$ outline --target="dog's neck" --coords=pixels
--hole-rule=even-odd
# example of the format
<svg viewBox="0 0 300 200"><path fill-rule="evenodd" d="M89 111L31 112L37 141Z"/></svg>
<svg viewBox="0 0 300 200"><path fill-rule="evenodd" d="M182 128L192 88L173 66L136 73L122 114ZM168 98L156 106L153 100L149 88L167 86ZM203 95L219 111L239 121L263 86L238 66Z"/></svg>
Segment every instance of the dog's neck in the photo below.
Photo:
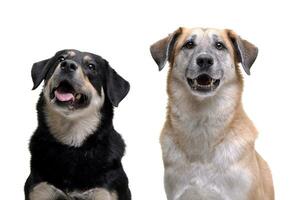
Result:
<svg viewBox="0 0 300 200"><path fill-rule="evenodd" d="M193 95L188 87L177 81L169 77L169 89L168 87L169 102L166 125L173 130L173 134L177 141L175 141L191 154L199 154L199 149L203 154L207 154L213 150L214 146L220 143L224 139L227 129L235 120L237 116L246 116L241 105L241 99L242 83L235 82L222 85L214 96L202 98Z"/></svg>
<svg viewBox="0 0 300 200"><path fill-rule="evenodd" d="M47 103L44 108L45 110L44 114L47 125L50 129L50 133L60 142L67 145L77 147L81 146L87 137L95 132L100 125L101 119L100 109L92 109L86 108L88 109L83 115L75 117L71 117L65 116L52 109Z"/></svg>

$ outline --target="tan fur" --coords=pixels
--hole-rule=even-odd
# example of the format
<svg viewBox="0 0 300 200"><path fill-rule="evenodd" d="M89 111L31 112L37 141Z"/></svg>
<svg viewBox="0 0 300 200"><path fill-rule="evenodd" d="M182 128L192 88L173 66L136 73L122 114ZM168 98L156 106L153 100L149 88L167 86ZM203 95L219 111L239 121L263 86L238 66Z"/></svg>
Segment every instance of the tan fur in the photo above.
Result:
<svg viewBox="0 0 300 200"><path fill-rule="evenodd" d="M111 192L103 188L95 188L90 190L84 191L79 191L81 192L76 191L65 193L53 186L45 182L42 182L35 186L30 193L29 198L31 200L56 200L57 198L72 199L76 198L88 200L116 200L119 198L118 197L115 191Z"/></svg>
<svg viewBox="0 0 300 200"><path fill-rule="evenodd" d="M183 178L178 176L172 181L172 176L177 176L177 173L189 171L193 165L200 166L200 169L213 173L214 168L223 181L222 173L218 170L232 171L238 175L233 177L232 188L242 185L241 193L246 192L240 197L232 198L232 200L237 198L248 200L274 200L274 194L271 174L267 164L254 149L255 140L257 136L257 132L253 124L244 112L241 100L243 85L243 79L236 60L236 53L227 34L234 34L234 32L227 30L212 30L219 34L224 40L229 49L232 59L235 64L235 77L231 83L225 86L212 97L200 100L191 94L188 88L179 83L173 74L178 73L174 68L176 64L176 58L186 38L194 32L203 32L208 31L203 29L192 29L182 28L181 33L177 41L172 54L174 58L170 63L170 65L167 82L167 91L169 96L166 121L161 134L160 140L162 147L165 170L165 176L170 176L167 179L166 189L167 195L169 200L192 198L191 200L195 200L192 195L197 196L196 190L191 190L199 183L191 181L186 190L180 185L177 186L175 182L179 182ZM211 193L206 196L196 198L205 199L220 199L220 196L209 196ZM243 182L239 183L238 173L244 177ZM182 190L181 194L175 194L174 191ZM224 195L221 197L227 200L229 196ZM185 195L189 189L191 191L187 197ZM205 180L207 185L209 181Z"/></svg>
<svg viewBox="0 0 300 200"><path fill-rule="evenodd" d="M29 200L55 200L59 197L66 197L62 191L49 184L45 182L42 182L35 186L31 192L30 192L29 196Z"/></svg>
<svg viewBox="0 0 300 200"><path fill-rule="evenodd" d="M85 57L84 55L84 60L87 61L93 60L92 59L90 56L86 55Z"/></svg>
<svg viewBox="0 0 300 200"><path fill-rule="evenodd" d="M117 200L118 198L117 194L114 192L110 192L104 189L96 189L96 191L94 193L94 199L97 200Z"/></svg>
<svg viewBox="0 0 300 200"><path fill-rule="evenodd" d="M69 193L68 192L68 196L73 197L71 198L76 198L88 200L117 200L118 198L118 197L115 191L111 192L106 189L102 188L96 188L85 191L76 191Z"/></svg>
<svg viewBox="0 0 300 200"><path fill-rule="evenodd" d="M70 57L71 56L72 57L76 55L77 54L73 51L69 51L68 53Z"/></svg>

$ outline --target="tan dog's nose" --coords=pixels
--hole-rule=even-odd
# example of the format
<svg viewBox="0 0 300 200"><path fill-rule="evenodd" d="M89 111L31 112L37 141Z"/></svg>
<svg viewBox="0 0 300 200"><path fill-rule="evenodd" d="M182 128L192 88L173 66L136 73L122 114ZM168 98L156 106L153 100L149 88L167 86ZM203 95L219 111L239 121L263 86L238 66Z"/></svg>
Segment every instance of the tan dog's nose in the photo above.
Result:
<svg viewBox="0 0 300 200"><path fill-rule="evenodd" d="M199 66L201 70L206 70L213 65L214 62L212 57L207 55L201 55L197 58L196 62L198 66Z"/></svg>

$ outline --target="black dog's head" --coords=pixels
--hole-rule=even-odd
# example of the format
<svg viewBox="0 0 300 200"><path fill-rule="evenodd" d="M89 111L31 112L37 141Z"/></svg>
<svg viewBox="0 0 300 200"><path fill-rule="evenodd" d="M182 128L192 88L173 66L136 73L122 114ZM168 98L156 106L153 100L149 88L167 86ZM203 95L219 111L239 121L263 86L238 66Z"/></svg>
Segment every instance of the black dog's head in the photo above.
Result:
<svg viewBox="0 0 300 200"><path fill-rule="evenodd" d="M87 109L95 109L101 107L106 97L109 100L113 106L118 106L119 102L126 96L129 90L129 83L119 75L109 66L108 62L99 56L91 53L83 52L76 50L63 50L56 53L52 58L41 61L34 64L31 71L33 83L34 83L33 89L37 88L44 79L45 83L43 93L47 103L49 105L55 110L65 115L68 115L80 112Z"/></svg>

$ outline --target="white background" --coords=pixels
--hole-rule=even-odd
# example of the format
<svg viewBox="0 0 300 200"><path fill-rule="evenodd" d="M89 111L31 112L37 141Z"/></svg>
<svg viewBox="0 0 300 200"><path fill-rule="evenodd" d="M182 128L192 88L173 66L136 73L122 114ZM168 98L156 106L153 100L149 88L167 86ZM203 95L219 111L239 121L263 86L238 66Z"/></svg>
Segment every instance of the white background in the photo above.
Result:
<svg viewBox="0 0 300 200"><path fill-rule="evenodd" d="M259 47L259 55L252 69L252 75L245 78L245 88L243 96L244 107L260 132L256 145L257 149L268 162L272 170L275 185L276 199L281 200L297 199L299 195L300 164L299 93L299 80L300 68L299 64L300 50L299 7L296 1L263 1L259 0L239 1L216 1L212 0L198 1L153 1L130 0L122 1L95 1L55 0L47 1L35 0L11 0L0 2L0 89L1 93L0 104L0 177L1 199L23 199L23 185L29 173L29 160L28 141L37 124L35 106L41 87L35 91L31 91L32 84L30 74L31 67L34 62L48 58L60 49L71 48L93 52L106 58L115 69L131 83L131 91L117 109L114 121L116 130L122 134L127 144L127 150L123 162L130 181L130 186L134 200L164 200L163 173L159 136L165 117L167 98L165 90L167 66L160 74L149 52L149 46L180 26L192 27L197 26L206 27L231 28L243 37Z"/></svg>

